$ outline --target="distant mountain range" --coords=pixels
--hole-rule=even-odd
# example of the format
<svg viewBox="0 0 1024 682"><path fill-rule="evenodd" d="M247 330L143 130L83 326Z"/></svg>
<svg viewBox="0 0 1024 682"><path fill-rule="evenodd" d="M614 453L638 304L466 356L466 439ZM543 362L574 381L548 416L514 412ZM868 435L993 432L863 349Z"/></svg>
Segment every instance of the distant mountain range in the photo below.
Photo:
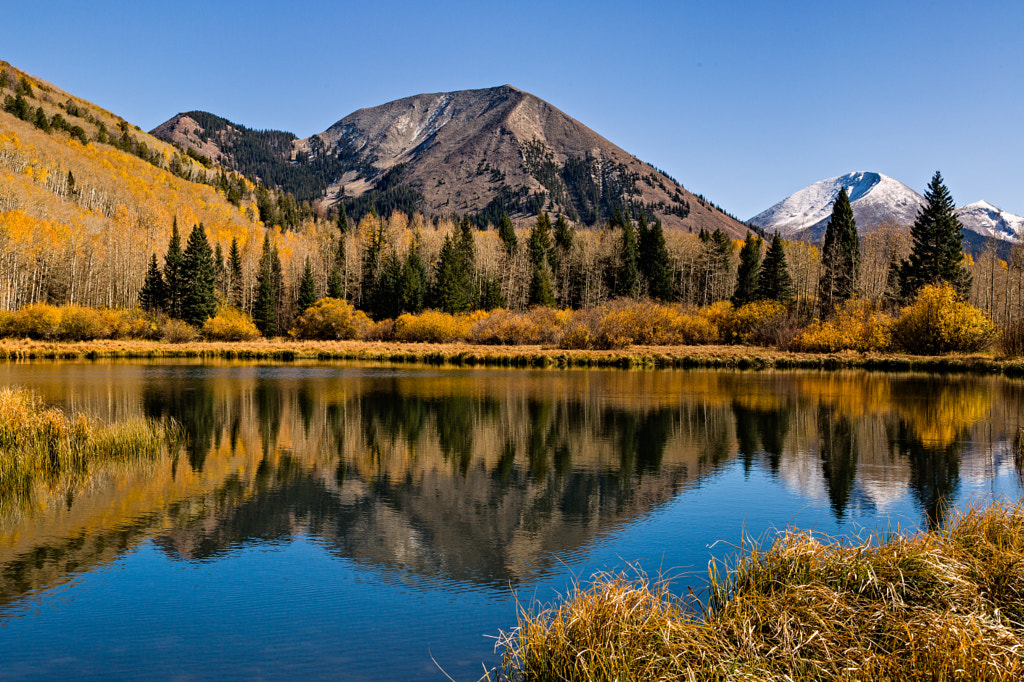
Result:
<svg viewBox="0 0 1024 682"><path fill-rule="evenodd" d="M906 185L888 176L873 172L856 172L817 182L798 191L750 219L748 223L768 232L778 232L784 237L816 240L822 237L830 217L833 204L843 186L847 189L859 232L869 232L886 220L892 220L901 225L909 225L913 223L920 208L926 203L923 197ZM979 201L957 209L958 215L967 232L966 239L975 250L990 239L1006 243L1020 243L1024 234L1024 218L1003 211L984 201Z"/></svg>
<svg viewBox="0 0 1024 682"><path fill-rule="evenodd" d="M272 186L289 191L301 199L329 206L342 201L350 215L370 210L419 210L427 214L473 214L481 221L496 223L503 211L524 220L542 208L586 225L604 224L621 205L662 220L666 228L722 230L737 238L746 234L746 226L704 198L688 191L666 174L641 161L545 101L509 85L492 88L420 95L353 112L323 132L304 139L279 131L255 131L205 112L183 112L156 128L152 134Z"/></svg>

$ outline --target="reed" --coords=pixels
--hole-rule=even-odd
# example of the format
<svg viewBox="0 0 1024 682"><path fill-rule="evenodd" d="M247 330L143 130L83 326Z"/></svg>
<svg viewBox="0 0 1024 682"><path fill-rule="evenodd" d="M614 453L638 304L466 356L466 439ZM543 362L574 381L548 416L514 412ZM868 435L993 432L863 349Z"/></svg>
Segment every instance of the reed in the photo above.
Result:
<svg viewBox="0 0 1024 682"><path fill-rule="evenodd" d="M98 466L116 463L131 463L153 458L160 453L176 447L181 442L181 430L176 424L137 419L106 425L82 415L72 417L58 409L44 406L39 397L25 388L0 388L0 509L30 499L35 485L42 482L52 488L83 480Z"/></svg>
<svg viewBox="0 0 1024 682"><path fill-rule="evenodd" d="M522 608L517 627L503 636L503 678L516 681L547 680L1014 680L1024 675L1024 506L1020 503L969 509L958 514L940 531L870 539L856 544L828 541L806 532L783 532L765 549L749 546L733 562L712 564L705 599L673 597L666 581L606 574L585 585L578 585L560 602L544 610Z"/></svg>

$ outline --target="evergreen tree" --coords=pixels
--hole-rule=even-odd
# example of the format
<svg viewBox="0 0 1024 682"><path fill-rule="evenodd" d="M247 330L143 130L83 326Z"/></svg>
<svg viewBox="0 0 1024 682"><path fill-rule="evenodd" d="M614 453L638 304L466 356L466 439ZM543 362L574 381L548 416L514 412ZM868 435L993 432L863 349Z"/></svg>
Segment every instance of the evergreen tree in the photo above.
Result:
<svg viewBox="0 0 1024 682"><path fill-rule="evenodd" d="M498 235L502 242L506 255L511 256L515 251L517 247L517 239L511 219L507 213L503 213L500 219L499 224Z"/></svg>
<svg viewBox="0 0 1024 682"><path fill-rule="evenodd" d="M619 215L619 220L622 231L619 265L616 272L614 294L620 297L635 298L639 291L639 271L638 262L639 254L636 233L631 219L628 212Z"/></svg>
<svg viewBox="0 0 1024 682"><path fill-rule="evenodd" d="M789 273L781 237L776 233L773 238L762 265L758 279L758 284L755 296L757 300L765 299L777 301L784 304L792 301L794 294L792 280Z"/></svg>
<svg viewBox="0 0 1024 682"><path fill-rule="evenodd" d="M179 319L182 315L183 275L182 271L183 263L180 234L178 228L176 215L173 220L171 236L165 258L163 273L165 285L164 310L171 317Z"/></svg>
<svg viewBox="0 0 1024 682"><path fill-rule="evenodd" d="M500 282L494 277L486 277L482 283L480 297L478 304L479 309L491 311L505 306L505 300L501 290Z"/></svg>
<svg viewBox="0 0 1024 682"><path fill-rule="evenodd" d="M339 235L342 239L349 229L349 223L347 213L343 201L339 206L339 211L337 219L337 226L339 231Z"/></svg>
<svg viewBox="0 0 1024 682"><path fill-rule="evenodd" d="M307 256L303 273L299 286L299 291L297 301L297 311L300 315L308 308L314 304L317 300L316 288L311 263L309 257Z"/></svg>
<svg viewBox="0 0 1024 682"><path fill-rule="evenodd" d="M237 239L233 237L229 255L228 272L230 281L229 290L229 300L230 304L237 308L241 309L243 301L242 263Z"/></svg>
<svg viewBox="0 0 1024 682"><path fill-rule="evenodd" d="M451 234L446 234L440 252L437 267L433 297L434 305L441 310L452 313L468 311L471 306L472 302L469 293L469 289L464 256L456 241Z"/></svg>
<svg viewBox="0 0 1024 682"><path fill-rule="evenodd" d="M559 215L554 226L554 248L549 258L556 284L560 304L566 306L571 305L573 296L573 280L569 260L575 238L575 232L564 215Z"/></svg>
<svg viewBox="0 0 1024 682"><path fill-rule="evenodd" d="M403 267L396 250L392 248L385 257L377 284L374 301L371 310L372 314L378 319L394 319L402 312L401 299L402 289Z"/></svg>
<svg viewBox="0 0 1024 682"><path fill-rule="evenodd" d="M672 277L671 261L665 242L663 228L660 220L656 221L653 227L647 228L646 221L641 215L641 224L644 229L638 229L639 245L639 265L648 284L648 293L653 298L669 302L675 298Z"/></svg>
<svg viewBox="0 0 1024 682"><path fill-rule="evenodd" d="M428 273L420 252L418 238L409 250L402 268L401 288L400 295L402 311L413 313L419 313L424 309L426 302L428 279Z"/></svg>
<svg viewBox="0 0 1024 682"><path fill-rule="evenodd" d="M908 301L915 297L919 289L926 284L946 281L963 296L968 295L971 285L971 277L964 266L962 249L963 227L955 213L955 204L938 171L936 171L925 194L926 204L920 211L911 229L912 251L900 268L900 288L902 299Z"/></svg>
<svg viewBox="0 0 1024 682"><path fill-rule="evenodd" d="M215 314L217 309L216 274L213 252L208 242L204 228L200 223L192 228L183 256L181 272L182 278L181 319L195 326L200 326L207 319Z"/></svg>
<svg viewBox="0 0 1024 682"><path fill-rule="evenodd" d="M748 232L746 239L739 255L740 260L737 272L737 285L731 300L734 306L738 307L754 301L758 287L758 282L761 265L762 240L752 232Z"/></svg>
<svg viewBox="0 0 1024 682"><path fill-rule="evenodd" d="M264 337L270 337L275 336L278 330L279 287L280 263L276 248L271 245L269 230L265 235L257 278L255 297L252 314L254 323Z"/></svg>
<svg viewBox="0 0 1024 682"><path fill-rule="evenodd" d="M540 212L534 227L530 234L529 245L532 267L532 272L529 293L529 305L552 306L556 303L553 290L551 269L548 258L551 247L551 224L547 213Z"/></svg>
<svg viewBox="0 0 1024 682"><path fill-rule="evenodd" d="M140 291L139 298L140 307L148 312L152 313L161 309L164 304L164 282L155 253L152 255L150 264L145 278L143 287Z"/></svg>
<svg viewBox="0 0 1024 682"><path fill-rule="evenodd" d="M222 247L219 242L215 244L214 253L214 261L216 277L216 289L220 298L226 301L228 300L228 277L223 255Z"/></svg>
<svg viewBox="0 0 1024 682"><path fill-rule="evenodd" d="M822 257L822 266L818 289L819 302L823 317L831 314L833 310L854 295L859 268L860 250L857 228L847 192L844 186L833 204L832 214L826 229Z"/></svg>
<svg viewBox="0 0 1024 682"><path fill-rule="evenodd" d="M344 293L341 273L338 267L335 265L332 266L328 280L328 289L327 293L328 297L339 299L339 300L344 298Z"/></svg>

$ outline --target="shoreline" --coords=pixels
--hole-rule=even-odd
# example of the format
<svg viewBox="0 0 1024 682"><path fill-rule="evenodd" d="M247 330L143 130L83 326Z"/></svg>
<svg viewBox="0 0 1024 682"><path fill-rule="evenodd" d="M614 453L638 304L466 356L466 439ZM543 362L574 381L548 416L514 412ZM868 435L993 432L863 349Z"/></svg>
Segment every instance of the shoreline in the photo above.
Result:
<svg viewBox="0 0 1024 682"><path fill-rule="evenodd" d="M248 342L193 342L181 344L138 340L64 342L0 339L0 361L43 360L156 359L263 360L284 362L348 360L398 364L419 364L464 367L676 369L739 369L743 370L806 369L830 370L859 369L888 372L966 373L1024 377L1024 359L1000 359L984 354L954 354L935 356L848 352L824 354L802 353L745 346L636 346L623 350L568 350L547 346L519 346L351 341L314 341L264 340Z"/></svg>

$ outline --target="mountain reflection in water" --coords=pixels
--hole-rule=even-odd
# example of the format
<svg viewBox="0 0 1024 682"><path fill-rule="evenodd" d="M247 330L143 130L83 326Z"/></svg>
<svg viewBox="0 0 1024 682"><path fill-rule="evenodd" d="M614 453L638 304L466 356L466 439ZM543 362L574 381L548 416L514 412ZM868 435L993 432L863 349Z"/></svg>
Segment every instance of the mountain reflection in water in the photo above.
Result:
<svg viewBox="0 0 1024 682"><path fill-rule="evenodd" d="M184 451L130 470L102 471L68 495L57 495L40 482L30 502L0 518L0 606L108 562L148 539L174 559L205 562L254 543L284 542L298 534L313 536L334 555L383 569L439 577L505 589L551 573L562 554L584 547L598 536L642 518L694 486L713 484L717 473L736 465L748 476L759 472L809 498L826 500L834 519L883 511L896 500L911 495L925 525L941 523L945 500L957 496L966 466L974 477L1015 465L1009 446L1021 421L1023 384L1002 378L901 376L846 372L728 372L528 371L396 369L338 365L279 365L67 364L3 366L0 381L30 386L51 402L109 420L140 415L179 420L188 436Z"/></svg>

